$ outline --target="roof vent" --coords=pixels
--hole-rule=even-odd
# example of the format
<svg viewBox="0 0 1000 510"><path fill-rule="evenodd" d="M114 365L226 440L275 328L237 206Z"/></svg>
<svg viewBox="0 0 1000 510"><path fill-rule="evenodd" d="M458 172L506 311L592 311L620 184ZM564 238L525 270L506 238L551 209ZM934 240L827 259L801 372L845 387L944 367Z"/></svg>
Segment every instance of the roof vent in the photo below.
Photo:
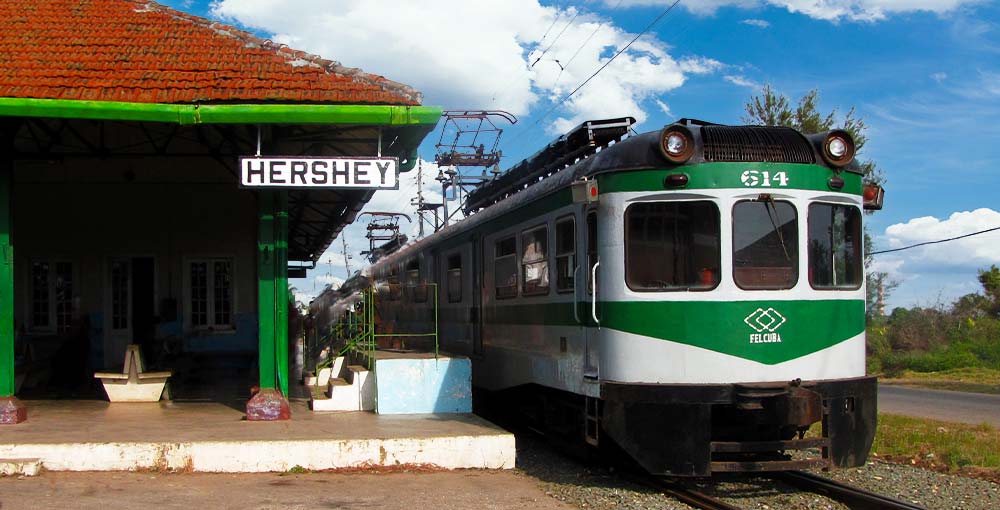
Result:
<svg viewBox="0 0 1000 510"><path fill-rule="evenodd" d="M703 143L704 160L708 162L770 162L810 164L815 162L814 152L808 141L794 129L781 127L749 126L728 126L710 125L701 127L701 135Z"/></svg>

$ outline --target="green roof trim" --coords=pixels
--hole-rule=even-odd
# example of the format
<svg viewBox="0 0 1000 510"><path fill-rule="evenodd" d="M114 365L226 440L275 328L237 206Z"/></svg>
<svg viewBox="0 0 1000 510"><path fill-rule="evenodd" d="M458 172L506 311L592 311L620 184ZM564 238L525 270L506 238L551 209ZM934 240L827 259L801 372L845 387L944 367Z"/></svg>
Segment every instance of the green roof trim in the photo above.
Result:
<svg viewBox="0 0 1000 510"><path fill-rule="evenodd" d="M182 125L211 124L317 124L402 126L413 125L433 128L442 114L442 108L426 106L372 105L282 104L178 104L15 98L0 98L0 116L105 120L176 123Z"/></svg>

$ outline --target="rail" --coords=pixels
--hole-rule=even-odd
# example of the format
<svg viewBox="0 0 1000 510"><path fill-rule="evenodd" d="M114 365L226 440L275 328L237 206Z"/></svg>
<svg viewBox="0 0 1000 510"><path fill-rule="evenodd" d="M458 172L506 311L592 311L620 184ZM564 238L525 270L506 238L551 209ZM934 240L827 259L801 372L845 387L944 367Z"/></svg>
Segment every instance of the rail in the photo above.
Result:
<svg viewBox="0 0 1000 510"><path fill-rule="evenodd" d="M774 478L804 490L820 494L842 502L847 505L853 510L927 510L923 506L887 497L856 487L808 473L799 471L785 471L772 474Z"/></svg>

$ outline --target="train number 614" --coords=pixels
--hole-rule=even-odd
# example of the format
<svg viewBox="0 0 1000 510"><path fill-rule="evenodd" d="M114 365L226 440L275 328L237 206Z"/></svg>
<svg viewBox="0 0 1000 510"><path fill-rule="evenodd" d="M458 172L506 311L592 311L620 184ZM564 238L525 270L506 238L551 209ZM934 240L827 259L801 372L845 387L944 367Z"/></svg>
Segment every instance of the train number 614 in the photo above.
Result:
<svg viewBox="0 0 1000 510"><path fill-rule="evenodd" d="M773 182L776 186L785 187L788 185L788 178L786 172L783 171L772 174L768 171L746 170L741 175L741 180L745 187L771 187Z"/></svg>

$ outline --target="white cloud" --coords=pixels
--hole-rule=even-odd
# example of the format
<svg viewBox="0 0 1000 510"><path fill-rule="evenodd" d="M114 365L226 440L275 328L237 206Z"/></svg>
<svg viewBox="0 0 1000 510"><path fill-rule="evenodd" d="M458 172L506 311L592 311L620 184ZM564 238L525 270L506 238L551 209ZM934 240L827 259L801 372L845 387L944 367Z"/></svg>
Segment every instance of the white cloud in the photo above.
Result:
<svg viewBox="0 0 1000 510"><path fill-rule="evenodd" d="M770 23L768 21L760 19L745 19L740 22L744 24L761 28L766 28L770 27Z"/></svg>
<svg viewBox="0 0 1000 510"><path fill-rule="evenodd" d="M938 72L930 75L931 78L937 82L940 83L947 79L948 75L946 73L942 72Z"/></svg>
<svg viewBox="0 0 1000 510"><path fill-rule="evenodd" d="M889 309L898 306L904 307L947 305L962 295L983 290L976 278L977 270L993 264L1000 264L1000 252L995 248L1000 242L1000 230L972 237L874 256L873 270L887 272L891 279L901 284L889 296ZM924 242L945 239L1000 226L1000 212L985 207L971 211L955 212L945 219L922 217L889 226L878 240L876 249L897 248Z"/></svg>
<svg viewBox="0 0 1000 510"><path fill-rule="evenodd" d="M635 36L604 17L572 7L562 11L534 0L484 1L438 0L416 3L352 0L218 0L212 4L212 14L272 34L273 40L414 86L425 94L425 102L451 108L503 109L522 116L544 99L554 103L567 95ZM713 73L723 66L719 61L697 56L673 58L666 44L647 33L555 112L547 128L556 132L590 118L635 115L641 122L646 116L645 109L655 107L652 98L681 86L689 75ZM399 27L436 27L403 29Z"/></svg>
<svg viewBox="0 0 1000 510"><path fill-rule="evenodd" d="M914 218L905 223L894 224L886 228L885 237L890 248L898 248L924 242L941 240L1000 226L1000 212L985 207L971 211L956 212L943 221L930 216ZM897 253L900 258L913 265L923 265L969 267L981 267L1000 263L1000 251L997 246L1000 241L1000 230L984 234L948 242L924 246Z"/></svg>
<svg viewBox="0 0 1000 510"><path fill-rule="evenodd" d="M668 117L673 115L673 114L668 105L659 99L654 99L655 103L660 110Z"/></svg>
<svg viewBox="0 0 1000 510"><path fill-rule="evenodd" d="M738 86L745 87L758 90L764 86L762 84L745 77L741 75L727 75L723 77L725 80Z"/></svg>
<svg viewBox="0 0 1000 510"><path fill-rule="evenodd" d="M330 274L323 274L315 277L315 281L319 283L331 285L334 287L338 287L345 282L344 278L338 277L334 275Z"/></svg>
<svg viewBox="0 0 1000 510"><path fill-rule="evenodd" d="M736 7L746 9L758 8L765 5L781 8L793 13L800 13L812 18L836 22L844 19L852 21L880 21L891 15L921 11L942 14L948 13L967 5L984 3L984 0L911 0L907 1L895 0L703 0L699 1L681 3L688 11L702 15L712 15L721 7ZM659 0L625 0L622 6L662 6L663 2Z"/></svg>

